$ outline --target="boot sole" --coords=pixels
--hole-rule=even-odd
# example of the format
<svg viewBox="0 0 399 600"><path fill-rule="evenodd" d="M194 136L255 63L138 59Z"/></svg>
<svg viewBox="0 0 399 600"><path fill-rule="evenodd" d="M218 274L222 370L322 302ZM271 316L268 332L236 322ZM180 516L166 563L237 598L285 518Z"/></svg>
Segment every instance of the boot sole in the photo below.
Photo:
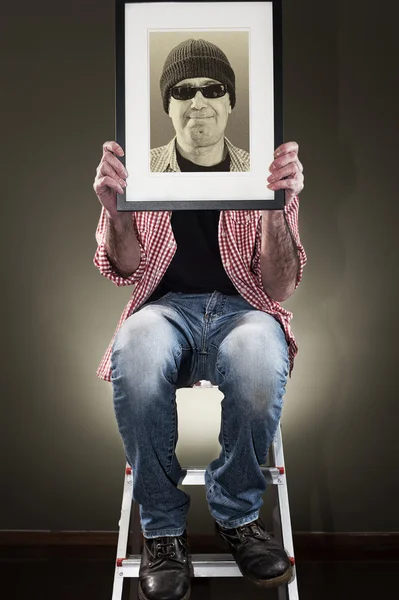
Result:
<svg viewBox="0 0 399 600"><path fill-rule="evenodd" d="M142 590L140 583L139 581L138 588L138 595L140 600L152 600L146 596ZM178 600L189 600L191 593L191 589L189 589L185 596Z"/></svg>
<svg viewBox="0 0 399 600"><path fill-rule="evenodd" d="M287 571L278 577L270 579L263 580L259 580L243 575L248 579L260 587L271 588L277 587L281 585L288 584L292 577L293 571L291 566Z"/></svg>

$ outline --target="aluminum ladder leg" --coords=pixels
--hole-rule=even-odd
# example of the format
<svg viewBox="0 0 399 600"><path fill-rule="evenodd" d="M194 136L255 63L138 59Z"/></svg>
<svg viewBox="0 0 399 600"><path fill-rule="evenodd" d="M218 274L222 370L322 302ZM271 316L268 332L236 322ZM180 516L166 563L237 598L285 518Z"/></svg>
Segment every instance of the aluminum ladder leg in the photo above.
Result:
<svg viewBox="0 0 399 600"><path fill-rule="evenodd" d="M276 502L273 513L273 534L282 544L289 556L293 569L293 576L288 584L277 588L279 600L299 600L298 592L289 506L281 428L279 424L270 452L272 466L262 467L262 471L270 483L277 486ZM123 494L117 549L112 600L122 600L123 584L125 578L138 578L141 555L127 555L127 549L130 526L131 511L133 500L133 473L131 468L127 463L125 471ZM190 556L194 577L243 577L231 554L194 554ZM183 469L179 483L189 485L204 485L204 479L205 469L195 468Z"/></svg>

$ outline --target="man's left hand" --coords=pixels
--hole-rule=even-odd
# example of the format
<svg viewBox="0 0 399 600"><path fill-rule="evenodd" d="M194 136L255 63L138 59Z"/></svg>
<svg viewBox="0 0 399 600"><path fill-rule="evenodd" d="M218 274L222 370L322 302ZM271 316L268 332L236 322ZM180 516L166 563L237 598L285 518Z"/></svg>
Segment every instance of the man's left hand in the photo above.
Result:
<svg viewBox="0 0 399 600"><path fill-rule="evenodd" d="M273 191L281 189L285 189L286 206L290 202L292 198L298 195L304 189L304 182L303 167L298 157L299 145L295 142L288 142L279 146L274 153L274 159L269 168L271 174L267 180L270 183L266 186Z"/></svg>

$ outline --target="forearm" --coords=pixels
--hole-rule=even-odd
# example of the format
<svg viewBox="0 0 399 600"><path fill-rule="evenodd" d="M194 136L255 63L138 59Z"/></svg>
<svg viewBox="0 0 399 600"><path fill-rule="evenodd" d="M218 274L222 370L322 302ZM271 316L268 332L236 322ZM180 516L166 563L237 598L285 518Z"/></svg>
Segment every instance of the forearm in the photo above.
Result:
<svg viewBox="0 0 399 600"><path fill-rule="evenodd" d="M286 300L295 290L299 267L299 260L296 248L282 210L267 210L262 212L262 231L260 261L260 266L262 278L263 288L272 299L280 302Z"/></svg>
<svg viewBox="0 0 399 600"><path fill-rule="evenodd" d="M125 278L129 277L138 267L140 263L140 248L135 233L131 213L121 213L112 218L107 215L107 229L105 241L105 247L109 260L120 275Z"/></svg>

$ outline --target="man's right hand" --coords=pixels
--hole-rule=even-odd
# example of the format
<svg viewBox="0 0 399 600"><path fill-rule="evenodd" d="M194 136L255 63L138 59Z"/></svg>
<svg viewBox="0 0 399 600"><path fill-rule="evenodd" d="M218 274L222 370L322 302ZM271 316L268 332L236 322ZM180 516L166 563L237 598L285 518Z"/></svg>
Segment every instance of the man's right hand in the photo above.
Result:
<svg viewBox="0 0 399 600"><path fill-rule="evenodd" d="M103 154L100 162L96 170L96 176L93 185L94 190L99 200L111 219L118 217L116 202L116 193L123 194L126 185L127 172L117 156L124 156L124 152L120 145L113 141L103 143Z"/></svg>

